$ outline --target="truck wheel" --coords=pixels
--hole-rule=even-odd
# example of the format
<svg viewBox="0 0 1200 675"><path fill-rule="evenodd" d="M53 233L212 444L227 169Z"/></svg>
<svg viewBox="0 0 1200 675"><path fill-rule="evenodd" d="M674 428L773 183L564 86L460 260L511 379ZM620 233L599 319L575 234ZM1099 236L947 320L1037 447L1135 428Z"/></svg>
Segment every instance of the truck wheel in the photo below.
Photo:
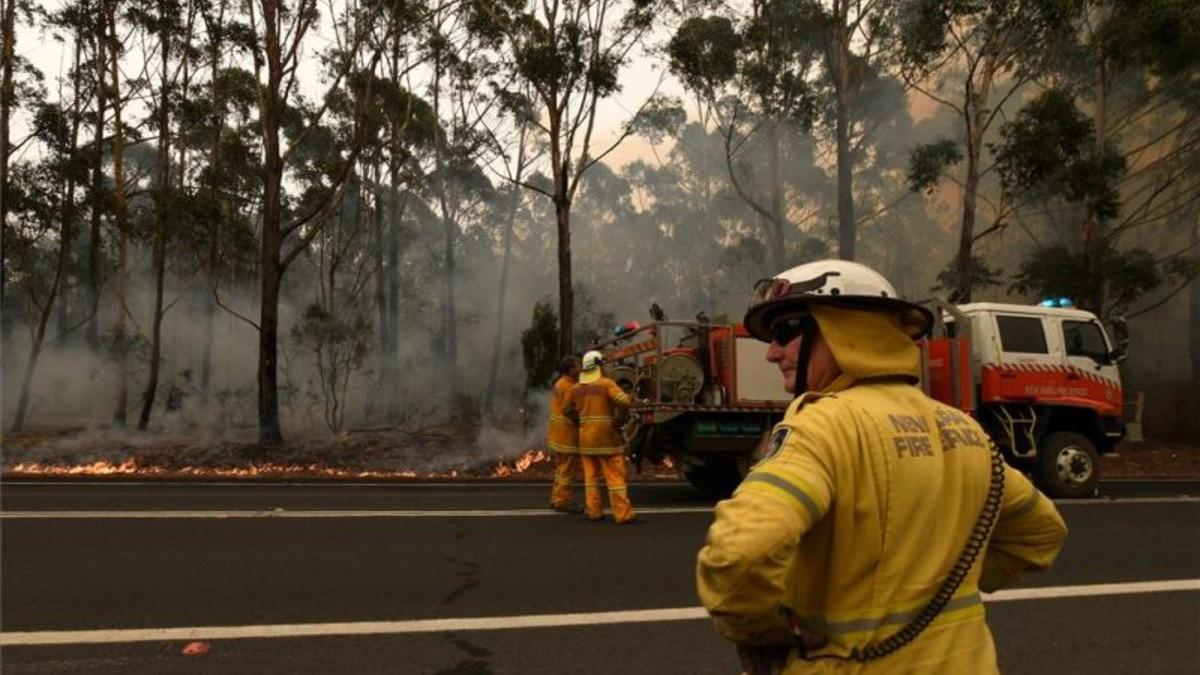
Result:
<svg viewBox="0 0 1200 675"><path fill-rule="evenodd" d="M697 465L687 466L684 471L684 476L689 482L706 496L715 499L724 499L729 497L740 482L742 477L737 468L736 462L724 459L710 459L703 465Z"/></svg>
<svg viewBox="0 0 1200 675"><path fill-rule="evenodd" d="M1091 496L1095 491L1099 478L1099 456L1094 443L1084 435L1076 432L1061 431L1051 433L1044 437L1039 445L1038 472L1043 489L1052 497L1065 498L1081 498Z"/></svg>

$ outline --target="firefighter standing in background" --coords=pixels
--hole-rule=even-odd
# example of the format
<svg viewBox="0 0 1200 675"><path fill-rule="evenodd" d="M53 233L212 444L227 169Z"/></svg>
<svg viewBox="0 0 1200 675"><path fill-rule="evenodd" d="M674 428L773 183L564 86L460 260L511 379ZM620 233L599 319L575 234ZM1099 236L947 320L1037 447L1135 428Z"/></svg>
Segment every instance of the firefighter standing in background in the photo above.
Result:
<svg viewBox="0 0 1200 675"><path fill-rule="evenodd" d="M603 520L603 510L599 481L601 474L607 487L614 520L618 524L635 522L636 515L627 495L624 439L616 423L616 406L629 406L630 399L613 380L603 376L601 369L603 357L599 351L590 351L583 356L580 380L570 389L564 408L565 414L577 417L579 428L579 449L584 471L586 513L591 521Z"/></svg>
<svg viewBox="0 0 1200 675"><path fill-rule="evenodd" d="M575 423L563 413L563 408L568 392L577 382L581 367L579 357L569 356L562 359L558 368L559 377L554 382L550 397L550 412L546 446L555 454L555 473L550 498L550 505L553 510L568 513L582 513L582 506L571 501L571 485L578 472L580 464L578 442L578 429Z"/></svg>
<svg viewBox="0 0 1200 675"><path fill-rule="evenodd" d="M998 666L979 593L1003 587L1024 571L1047 569L1061 548L1067 530L1055 507L1020 473L1006 466L979 425L965 413L928 398L918 387L920 354L913 340L926 334L933 320L930 311L899 299L888 280L863 265L842 261L824 261L801 265L759 285L744 322L752 336L770 344L766 358L780 367L788 391L798 395L773 433L767 456L754 467L731 498L720 503L697 564L698 593L721 634L737 644L740 660L749 673L996 673Z"/></svg>

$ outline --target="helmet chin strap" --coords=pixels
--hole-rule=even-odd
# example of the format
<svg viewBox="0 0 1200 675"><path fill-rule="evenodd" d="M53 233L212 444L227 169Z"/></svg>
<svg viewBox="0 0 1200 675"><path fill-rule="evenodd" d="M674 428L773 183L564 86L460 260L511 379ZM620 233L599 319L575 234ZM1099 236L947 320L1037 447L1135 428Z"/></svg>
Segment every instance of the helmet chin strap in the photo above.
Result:
<svg viewBox="0 0 1200 675"><path fill-rule="evenodd" d="M798 356L795 380L795 398L803 395L808 389L807 374L812 351L812 346L819 331L818 326L813 316L809 315L802 318L800 338L802 340Z"/></svg>

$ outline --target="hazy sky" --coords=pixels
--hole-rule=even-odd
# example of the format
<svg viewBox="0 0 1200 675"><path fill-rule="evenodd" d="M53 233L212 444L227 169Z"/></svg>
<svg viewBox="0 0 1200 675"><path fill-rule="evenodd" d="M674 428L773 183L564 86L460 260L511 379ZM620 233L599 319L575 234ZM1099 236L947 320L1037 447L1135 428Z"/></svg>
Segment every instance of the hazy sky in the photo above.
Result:
<svg viewBox="0 0 1200 675"><path fill-rule="evenodd" d="M608 147L619 132L623 124L656 89L661 94L683 97L683 90L675 79L666 70L666 65L661 57L647 55L642 50L634 50L632 62L619 73L620 92L602 102L598 109L598 125L594 137L593 151L598 152ZM17 28L17 52L42 72L49 100L58 100L59 79L67 77L73 56L69 44L55 40L52 33L25 24ZM314 56L330 42L327 27L325 32L315 34L307 43L307 67L303 67L301 92L310 97L318 96L325 91L314 66ZM618 167L636 159L653 160L653 154L646 139L631 137L607 157L607 162ZM124 57L122 67L127 76L137 73L142 67L141 49L152 50L154 45L133 43ZM21 139L28 131L28 116L23 114L13 118L14 138ZM44 6L49 13L64 4L63 0L48 0ZM661 43L665 38L660 34L647 41L647 46ZM145 116L145 111L136 111L129 119L138 120ZM242 67L253 69L249 57L245 57ZM670 146L669 142L659 147L660 152Z"/></svg>

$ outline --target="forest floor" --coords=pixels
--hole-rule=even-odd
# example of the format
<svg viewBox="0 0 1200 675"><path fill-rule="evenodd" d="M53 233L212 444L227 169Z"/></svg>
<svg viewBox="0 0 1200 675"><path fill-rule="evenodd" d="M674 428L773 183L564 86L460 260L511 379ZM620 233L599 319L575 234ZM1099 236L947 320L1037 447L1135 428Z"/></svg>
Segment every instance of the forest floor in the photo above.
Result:
<svg viewBox="0 0 1200 675"><path fill-rule="evenodd" d="M103 475L156 478L397 479L548 479L553 473L553 460L539 443L525 441L521 431L460 425L405 429L366 429L291 441L269 451L235 434L210 435L196 434L141 433L104 429L42 428L0 437L0 475L6 478L57 475ZM1103 457L1103 475L1108 478L1200 478L1200 445L1149 441L1120 443L1116 454ZM670 465L646 464L633 479L678 480L678 471Z"/></svg>

